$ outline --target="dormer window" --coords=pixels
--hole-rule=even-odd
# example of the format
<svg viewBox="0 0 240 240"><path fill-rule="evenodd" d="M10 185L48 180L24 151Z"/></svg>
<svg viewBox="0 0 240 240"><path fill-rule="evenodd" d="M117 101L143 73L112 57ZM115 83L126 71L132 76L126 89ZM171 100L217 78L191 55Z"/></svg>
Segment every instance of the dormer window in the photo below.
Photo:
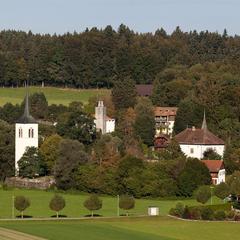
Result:
<svg viewBox="0 0 240 240"><path fill-rule="evenodd" d="M19 128L18 134L19 138L22 138L23 136L23 132L22 128Z"/></svg>
<svg viewBox="0 0 240 240"><path fill-rule="evenodd" d="M30 128L29 131L28 136L29 134L29 138L34 138L34 129Z"/></svg>

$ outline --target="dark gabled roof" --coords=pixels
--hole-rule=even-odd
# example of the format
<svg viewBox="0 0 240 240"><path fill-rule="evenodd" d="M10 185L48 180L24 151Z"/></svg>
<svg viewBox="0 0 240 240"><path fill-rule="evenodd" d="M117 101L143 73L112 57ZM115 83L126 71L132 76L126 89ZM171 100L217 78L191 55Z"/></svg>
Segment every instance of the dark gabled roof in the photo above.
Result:
<svg viewBox="0 0 240 240"><path fill-rule="evenodd" d="M147 96L151 96L152 94L153 89L153 85L151 84L138 84L137 86L136 84L136 89L138 96L144 96L142 97Z"/></svg>
<svg viewBox="0 0 240 240"><path fill-rule="evenodd" d="M16 123L30 124L31 123L37 123L37 121L30 115L29 108L29 100L28 91L25 98L25 106L23 115L18 119Z"/></svg>
<svg viewBox="0 0 240 240"><path fill-rule="evenodd" d="M222 160L202 160L202 162L206 165L209 170L210 173L217 173L222 169L224 169L224 164Z"/></svg>
<svg viewBox="0 0 240 240"><path fill-rule="evenodd" d="M223 145L225 144L223 140L216 136L207 129L197 129L193 127L194 128L188 128L178 134L174 137L176 141L178 141L179 144L198 145L198 144L203 145Z"/></svg>

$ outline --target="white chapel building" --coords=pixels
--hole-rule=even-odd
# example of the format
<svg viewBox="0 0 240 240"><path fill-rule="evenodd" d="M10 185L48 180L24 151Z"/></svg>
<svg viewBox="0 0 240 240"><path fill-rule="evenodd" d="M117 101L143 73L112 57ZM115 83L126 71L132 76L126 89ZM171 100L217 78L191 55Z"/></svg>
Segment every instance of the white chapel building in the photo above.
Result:
<svg viewBox="0 0 240 240"><path fill-rule="evenodd" d="M208 130L205 116L205 112L203 121L202 126L200 129L194 127L186 129L175 136L174 139L178 142L183 153L188 157L196 158L201 159L204 157L204 152L207 150L211 149L213 150L222 157L223 157L224 152L225 148L225 144L223 140L218 137Z"/></svg>
<svg viewBox="0 0 240 240"><path fill-rule="evenodd" d="M18 162L21 158L25 152L28 147L34 147L38 148L38 124L34 118L30 115L29 110L29 97L27 92L25 99L25 107L24 112L20 119L16 122L15 127L15 171L17 176L18 170Z"/></svg>
<svg viewBox="0 0 240 240"><path fill-rule="evenodd" d="M98 105L95 108L95 121L97 131L101 131L102 133L103 134L110 133L115 131L115 119L108 117L106 113L106 108L104 105L103 101L98 101Z"/></svg>

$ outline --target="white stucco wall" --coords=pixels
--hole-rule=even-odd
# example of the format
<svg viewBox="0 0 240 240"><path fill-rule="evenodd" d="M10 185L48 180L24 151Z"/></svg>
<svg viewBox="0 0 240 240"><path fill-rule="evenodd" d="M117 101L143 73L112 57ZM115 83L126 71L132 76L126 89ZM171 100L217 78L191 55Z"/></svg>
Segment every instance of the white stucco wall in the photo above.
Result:
<svg viewBox="0 0 240 240"><path fill-rule="evenodd" d="M15 169L17 172L18 168L18 162L21 158L25 152L27 147L38 147L38 124L19 124L19 123L15 125ZM29 129L33 129L34 133L34 134L33 138L29 138ZM22 137L19 136L19 129L22 129Z"/></svg>
<svg viewBox="0 0 240 240"><path fill-rule="evenodd" d="M225 169L221 169L218 174L217 184L220 184L221 182L225 182L225 176L226 172L225 174Z"/></svg>
<svg viewBox="0 0 240 240"><path fill-rule="evenodd" d="M180 144L180 147L183 153L188 157L196 158L201 159L203 158L203 154L206 150L210 149L210 148L214 150L222 157L223 157L225 146L223 145L194 145Z"/></svg>
<svg viewBox="0 0 240 240"><path fill-rule="evenodd" d="M115 119L108 119L110 120L106 120L106 133L110 133L115 131Z"/></svg>

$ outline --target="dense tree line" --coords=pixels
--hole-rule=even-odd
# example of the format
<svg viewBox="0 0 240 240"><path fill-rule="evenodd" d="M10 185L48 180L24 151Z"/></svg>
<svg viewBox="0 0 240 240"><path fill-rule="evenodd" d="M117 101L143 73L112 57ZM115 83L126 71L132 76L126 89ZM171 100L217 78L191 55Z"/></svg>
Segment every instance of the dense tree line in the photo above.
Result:
<svg viewBox="0 0 240 240"><path fill-rule="evenodd" d="M167 34L164 29L158 29L153 33L138 33L131 30L126 26L122 24L116 31L111 26L107 26L103 29L92 28L80 33L75 32L62 35L51 35L47 34L43 35L20 31L0 31L0 85L5 86L22 86L24 82L27 78L32 85L70 86L78 88L101 87L111 87L116 79L116 76L121 77L130 76L135 83L152 83L155 78L159 78L164 82L168 82L169 78L171 79L171 72L164 76L161 74L164 70L176 65L191 67L197 64L203 64L209 62L219 62L223 69L227 64L234 65L228 73L239 72L240 42L240 36L228 36L226 31L222 34L207 31L203 32L192 31L190 32L183 32L178 26L171 34ZM197 74L187 83L182 82L186 88L198 78ZM171 88L173 84L181 84L181 82L177 82L164 87Z"/></svg>

